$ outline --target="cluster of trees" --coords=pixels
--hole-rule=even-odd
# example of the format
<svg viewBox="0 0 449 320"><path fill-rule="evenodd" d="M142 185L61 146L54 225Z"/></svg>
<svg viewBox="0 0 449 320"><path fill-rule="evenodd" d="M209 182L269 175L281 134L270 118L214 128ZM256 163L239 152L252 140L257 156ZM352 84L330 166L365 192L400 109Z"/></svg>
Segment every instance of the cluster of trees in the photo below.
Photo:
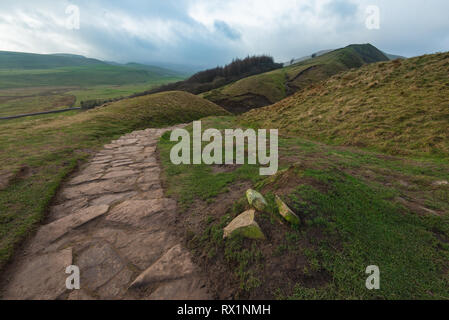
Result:
<svg viewBox="0 0 449 320"><path fill-rule="evenodd" d="M186 81L196 83L203 83L212 82L218 77L226 78L227 79L232 78L236 78L250 74L256 74L261 72L265 72L281 66L277 66L272 57L263 55L261 56L256 56L248 57L244 59L235 59L229 64L223 67L218 67L200 72L199 72Z"/></svg>
<svg viewBox="0 0 449 320"><path fill-rule="evenodd" d="M166 91L177 90L186 91L195 94L197 94L212 90L246 77L270 71L276 69L281 68L283 64L275 63L273 57L265 55L259 56L249 56L244 59L235 59L229 64L223 67L218 67L196 73L187 80L165 85L139 94L137 95L143 95L151 93Z"/></svg>
<svg viewBox="0 0 449 320"><path fill-rule="evenodd" d="M218 67L196 73L187 80L169 84L156 88L142 92L133 94L126 98L132 98L158 92L177 90L191 92L189 93L197 94L209 91L246 77L270 71L275 69L282 68L282 64L275 63L273 57L264 55L258 56L249 56L243 59L235 59L229 64L223 67ZM100 99L81 101L80 105L82 109L91 109L104 104L125 99L122 97L110 99Z"/></svg>
<svg viewBox="0 0 449 320"><path fill-rule="evenodd" d="M124 97L116 97L118 98L102 99L98 99L82 101L80 103L81 108L86 110L95 108L96 107L109 103L117 101L124 99Z"/></svg>

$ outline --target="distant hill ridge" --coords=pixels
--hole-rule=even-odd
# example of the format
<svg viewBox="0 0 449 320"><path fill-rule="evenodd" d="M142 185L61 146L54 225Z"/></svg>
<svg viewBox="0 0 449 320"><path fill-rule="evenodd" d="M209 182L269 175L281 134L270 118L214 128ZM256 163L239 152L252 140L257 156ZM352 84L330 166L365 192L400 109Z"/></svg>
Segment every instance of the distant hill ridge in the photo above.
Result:
<svg viewBox="0 0 449 320"><path fill-rule="evenodd" d="M266 128L278 128L282 134L292 134L333 143L372 148L393 154L408 155L417 155L449 157L449 107L448 103L449 89L449 52L401 60L397 60L366 65L358 69L353 69L334 75L325 81L309 87L275 104L244 114L242 118L245 123Z"/></svg>
<svg viewBox="0 0 449 320"><path fill-rule="evenodd" d="M86 57L81 55L60 53L56 54L40 54L4 51L0 51L0 69L7 69L11 70L24 69L47 69L67 67L99 66L119 66L130 67L149 71L164 75L179 75L180 73L166 68L132 62L126 64L122 64L114 62L107 62L96 59Z"/></svg>
<svg viewBox="0 0 449 320"><path fill-rule="evenodd" d="M79 55L63 54L39 54L15 52L0 51L0 69L44 69L64 67L80 66L103 65L107 65L106 63L96 59L87 58Z"/></svg>
<svg viewBox="0 0 449 320"><path fill-rule="evenodd" d="M153 82L160 79L172 79L174 81L186 78L179 72L160 67L135 63L121 64L101 61L97 59L87 58L81 55L65 54L40 54L13 52L0 51L0 70L1 74L0 83L0 89L48 86L83 86L106 85L120 85Z"/></svg>
<svg viewBox="0 0 449 320"><path fill-rule="evenodd" d="M283 63L283 66L286 67L303 61L321 56L327 53L334 51L336 49L330 49L328 50L321 50L310 55L305 56L300 58L294 58L289 61ZM390 54L382 51L382 52L385 56L391 60L400 59L406 59L406 57L398 55Z"/></svg>
<svg viewBox="0 0 449 320"><path fill-rule="evenodd" d="M305 60L287 67L245 78L238 81L214 90L205 93L201 96L220 105L229 111L235 113L240 113L245 112L251 109L262 107L275 103L291 95L296 92L322 81L340 72L353 68L358 68L365 64L383 61L389 61L389 58L380 50L370 44L354 44L343 48L331 51L310 59Z"/></svg>

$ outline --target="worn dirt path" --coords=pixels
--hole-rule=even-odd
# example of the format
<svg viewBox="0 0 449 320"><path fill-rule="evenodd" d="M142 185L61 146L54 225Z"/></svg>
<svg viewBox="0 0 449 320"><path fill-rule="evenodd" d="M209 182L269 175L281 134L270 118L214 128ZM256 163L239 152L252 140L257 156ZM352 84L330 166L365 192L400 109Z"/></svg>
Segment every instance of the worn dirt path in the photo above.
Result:
<svg viewBox="0 0 449 320"><path fill-rule="evenodd" d="M3 276L1 293L2 299L210 299L209 294L198 269L193 263L189 252L181 246L182 238L175 232L176 202L164 197L160 179L160 171L155 154L158 139L165 132L174 128L139 130L126 135L108 145L66 183L57 196L55 205L51 207L48 220L26 244L24 250L7 269ZM66 266L75 265L80 269L81 289L71 291L66 288Z"/></svg>

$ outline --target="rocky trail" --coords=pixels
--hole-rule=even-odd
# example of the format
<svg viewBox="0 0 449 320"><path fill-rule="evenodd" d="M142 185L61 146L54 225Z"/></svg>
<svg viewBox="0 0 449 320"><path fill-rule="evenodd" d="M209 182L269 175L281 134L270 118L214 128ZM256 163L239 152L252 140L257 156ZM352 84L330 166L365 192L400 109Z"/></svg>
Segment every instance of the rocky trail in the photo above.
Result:
<svg viewBox="0 0 449 320"><path fill-rule="evenodd" d="M156 147L159 137L165 132L174 128L149 129L128 134L106 146L63 185L44 225L25 243L24 248L2 275L0 295L4 299L198 299L210 299L209 294L198 269L193 263L189 252L181 244L183 239L175 232L176 214L176 201L164 197L156 155ZM81 290L67 290L66 285L66 268L71 265L79 266Z"/></svg>

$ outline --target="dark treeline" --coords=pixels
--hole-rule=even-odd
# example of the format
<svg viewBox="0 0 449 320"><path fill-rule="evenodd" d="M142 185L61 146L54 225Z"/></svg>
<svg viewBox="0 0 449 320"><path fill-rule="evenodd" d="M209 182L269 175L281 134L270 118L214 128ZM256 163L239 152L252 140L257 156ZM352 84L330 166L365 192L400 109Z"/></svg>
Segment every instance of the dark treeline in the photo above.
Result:
<svg viewBox="0 0 449 320"><path fill-rule="evenodd" d="M169 84L141 93L133 95L138 96L157 92L177 90L186 91L195 94L206 92L220 87L243 78L276 69L281 68L282 64L275 63L273 58L270 56L263 55L259 56L249 56L244 59L235 59L229 64L223 67L218 67L196 73L187 80Z"/></svg>
<svg viewBox="0 0 449 320"><path fill-rule="evenodd" d="M219 67L199 72L187 80L188 82L199 83L204 83L213 82L217 78L229 78L245 76L248 74L264 72L276 68L273 58L269 56L255 56L251 57L248 57L242 60L240 59L235 59L229 64L224 67Z"/></svg>
<svg viewBox="0 0 449 320"><path fill-rule="evenodd" d="M104 105L104 104L119 101L125 99L125 97L116 97L118 98L102 99L98 99L82 101L81 100L80 105L81 109L86 110L96 108L96 107Z"/></svg>

